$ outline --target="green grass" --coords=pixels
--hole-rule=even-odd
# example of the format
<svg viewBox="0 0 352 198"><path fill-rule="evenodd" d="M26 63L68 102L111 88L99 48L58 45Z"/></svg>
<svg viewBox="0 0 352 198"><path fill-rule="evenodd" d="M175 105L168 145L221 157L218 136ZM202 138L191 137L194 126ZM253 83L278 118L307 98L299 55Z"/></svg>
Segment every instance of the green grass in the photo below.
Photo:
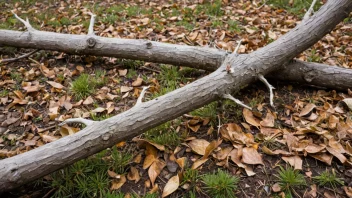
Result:
<svg viewBox="0 0 352 198"><path fill-rule="evenodd" d="M293 14L298 15L301 17L304 16L304 15L309 8L313 0L294 0L292 6L289 2L291 1L289 0L269 0L265 3L268 5L271 5L275 7L284 9ZM315 4L314 9L314 11L317 11L322 6L320 3L320 1L319 1Z"/></svg>
<svg viewBox="0 0 352 198"><path fill-rule="evenodd" d="M307 61L310 62L321 62L321 60L320 55L315 51L317 50L313 49L310 51L310 54L308 54Z"/></svg>
<svg viewBox="0 0 352 198"><path fill-rule="evenodd" d="M180 186L182 186L187 183L189 184L189 188L188 189L190 190L188 198L189 197L195 197L195 192L197 189L197 184L200 177L199 173L197 169L193 169L187 168L183 173L183 177Z"/></svg>
<svg viewBox="0 0 352 198"><path fill-rule="evenodd" d="M183 21L179 21L175 24L178 26L184 27L186 30L191 31L193 30L195 26L194 24L189 22L185 20L181 20Z"/></svg>
<svg viewBox="0 0 352 198"><path fill-rule="evenodd" d="M9 90L3 89L5 90L1 90L0 93L0 97L4 97L8 95L9 94Z"/></svg>
<svg viewBox="0 0 352 198"><path fill-rule="evenodd" d="M133 157L133 155L129 152L122 152L118 151L116 147L114 147L111 152L111 156L112 162L111 166L112 170L118 174L122 174L125 173L127 166L130 164Z"/></svg>
<svg viewBox="0 0 352 198"><path fill-rule="evenodd" d="M212 21L212 25L210 25L214 28L221 28L223 26L223 22L221 20L217 19L216 19Z"/></svg>
<svg viewBox="0 0 352 198"><path fill-rule="evenodd" d="M340 178L337 177L335 172L333 169L331 172L327 170L323 172L318 176L313 177L313 180L317 182L319 186L329 186L335 189L339 186L344 185L344 181Z"/></svg>
<svg viewBox="0 0 352 198"><path fill-rule="evenodd" d="M211 103L191 112L191 115L200 117L205 118L210 118L212 121L216 122L218 113L217 114L217 110L218 102L213 102Z"/></svg>
<svg viewBox="0 0 352 198"><path fill-rule="evenodd" d="M202 13L209 16L221 16L225 13L221 10L222 1L220 0L215 0L214 2L203 4L205 5L197 5L195 12L196 14L200 14Z"/></svg>
<svg viewBox="0 0 352 198"><path fill-rule="evenodd" d="M21 74L17 72L11 72L10 76L12 80L16 81L18 83L22 81L23 79L22 74Z"/></svg>
<svg viewBox="0 0 352 198"><path fill-rule="evenodd" d="M202 182L203 182L205 186L203 187L209 196L215 198L232 198L236 197L235 194L236 188L237 190L237 185L239 181L239 178L219 169L217 173L209 174L202 176Z"/></svg>
<svg viewBox="0 0 352 198"><path fill-rule="evenodd" d="M126 11L128 16L131 17L136 16L140 13L141 9L139 6L131 6L127 8Z"/></svg>
<svg viewBox="0 0 352 198"><path fill-rule="evenodd" d="M240 32L241 30L239 26L239 23L238 22L233 20L228 20L230 21L227 21L228 26L228 30L232 32Z"/></svg>
<svg viewBox="0 0 352 198"><path fill-rule="evenodd" d="M106 13L113 14L111 13L117 14L123 12L125 9L126 8L122 5L114 5L112 6L107 9L106 8Z"/></svg>
<svg viewBox="0 0 352 198"><path fill-rule="evenodd" d="M70 166L55 172L51 175L52 181L49 181L49 186L56 189L52 197L103 197L105 193L109 190L109 179L107 174L108 166L107 162L104 161L100 158L105 155L106 151L104 151L94 156L80 161Z"/></svg>
<svg viewBox="0 0 352 198"><path fill-rule="evenodd" d="M144 135L146 139L152 142L162 145L174 147L179 145L181 143L181 139L180 136L175 130L172 126L171 122L167 122L146 132ZM176 123L176 125L179 124L181 123Z"/></svg>
<svg viewBox="0 0 352 198"><path fill-rule="evenodd" d="M91 94L93 93L94 88L95 88L93 83L90 81L90 77L89 74L84 74L86 73L82 74L79 77L73 81L71 86L71 90L77 100L79 100L85 98Z"/></svg>
<svg viewBox="0 0 352 198"><path fill-rule="evenodd" d="M78 78L73 81L71 87L71 91L74 95L77 100L79 100L85 98L90 95L96 90L94 89L104 86L107 82L107 78L105 77L106 71L104 70L96 70L94 76L90 76L90 75L85 73L80 75Z"/></svg>
<svg viewBox="0 0 352 198"><path fill-rule="evenodd" d="M281 190L285 192L287 197L294 197L292 193L295 192L295 189L306 185L306 182L303 174L299 173L299 171L297 170L295 170L291 167L287 167L285 170L284 168L280 166L280 170L278 172L279 175L277 175L275 176L279 179L278 182L281 189Z"/></svg>
<svg viewBox="0 0 352 198"><path fill-rule="evenodd" d="M93 156L83 160L81 160L70 166L55 172L49 176L53 179L50 181L42 181L47 187L56 189L52 197L114 197L124 197L123 193L114 193L109 191L109 177L106 171L111 170L118 174L122 174L126 173L127 168L131 161L133 156L130 152L118 151L116 147L114 147L109 151L105 150ZM108 160L102 160L108 156Z"/></svg>

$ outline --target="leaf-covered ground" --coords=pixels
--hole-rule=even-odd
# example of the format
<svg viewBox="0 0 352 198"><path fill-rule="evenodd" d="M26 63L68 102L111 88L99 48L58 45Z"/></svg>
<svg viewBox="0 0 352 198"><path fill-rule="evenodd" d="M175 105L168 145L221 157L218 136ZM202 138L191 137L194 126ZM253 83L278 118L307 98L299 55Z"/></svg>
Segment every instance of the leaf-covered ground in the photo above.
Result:
<svg viewBox="0 0 352 198"><path fill-rule="evenodd" d="M351 145L352 129L352 116L341 100L352 97L351 91L322 90L281 82L272 82L275 88L274 109L269 106L269 95L264 85L257 83L246 88L235 96L254 108L253 112L241 108L231 101L220 100L162 125L130 140L118 143L113 147L28 185L5 195L11 197L157 197L161 196L180 197L352 197L352 149ZM151 86L143 100L147 101L183 86L207 74L207 72L190 68L104 57L74 56L58 52L40 51L28 58L0 65L0 158L7 158L75 133L85 126L74 125L59 127L58 124L68 118L79 117L95 120L102 120L127 110L135 104L143 86ZM11 10L23 18L28 17L34 27L41 30L73 34L86 34L90 18L88 11L98 15L94 28L97 35L106 37L145 39L163 42L217 48L233 52L239 40L243 40L238 53L249 53L275 40L299 23L311 1L296 0L240 1L109 1L58 1L52 0L36 2L32 0L18 1L0 1L0 28L25 31L24 26L12 16ZM302 60L342 66L348 68L352 67L352 15L329 34L297 58ZM0 60L14 57L32 51L0 46ZM316 6L316 10L324 3L319 1Z"/></svg>

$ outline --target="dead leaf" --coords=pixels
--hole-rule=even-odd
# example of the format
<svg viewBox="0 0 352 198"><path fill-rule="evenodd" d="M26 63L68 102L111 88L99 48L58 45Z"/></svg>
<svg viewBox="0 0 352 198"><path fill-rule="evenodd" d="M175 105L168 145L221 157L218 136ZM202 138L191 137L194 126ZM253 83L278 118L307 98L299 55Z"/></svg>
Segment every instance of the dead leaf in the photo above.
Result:
<svg viewBox="0 0 352 198"><path fill-rule="evenodd" d="M178 188L180 183L179 182L179 177L180 176L176 175L169 179L169 180L166 184L163 191L162 196L163 197L165 197L171 194L177 190Z"/></svg>
<svg viewBox="0 0 352 198"><path fill-rule="evenodd" d="M136 184L140 179L140 177L138 169L133 166L131 166L130 171L127 176L127 179L133 181L135 181Z"/></svg>
<svg viewBox="0 0 352 198"><path fill-rule="evenodd" d="M275 183L272 187L273 192L280 192L281 191L281 187L280 187L279 183Z"/></svg>
<svg viewBox="0 0 352 198"><path fill-rule="evenodd" d="M203 139L197 139L190 141L188 144L188 146L190 146L192 150L193 151L198 154L200 155L204 155L207 147L210 143L207 141Z"/></svg>
<svg viewBox="0 0 352 198"><path fill-rule="evenodd" d="M157 160L157 152L158 152L156 148L155 147L148 144L147 146L146 144L146 155L143 165L143 169L146 169L153 164L153 162Z"/></svg>
<svg viewBox="0 0 352 198"><path fill-rule="evenodd" d="M163 161L157 160L150 166L150 168L148 170L148 175L152 184L153 187L154 185L154 183L157 177L160 173L161 171L166 165Z"/></svg>
<svg viewBox="0 0 352 198"><path fill-rule="evenodd" d="M247 123L251 124L252 126L256 126L258 129L260 125L260 120L255 117L254 116L252 112L253 111L251 111L246 108L244 108L243 111L243 115Z"/></svg>
<svg viewBox="0 0 352 198"><path fill-rule="evenodd" d="M61 84L53 81L45 81L53 87L58 89L62 89L65 87Z"/></svg>
<svg viewBox="0 0 352 198"><path fill-rule="evenodd" d="M206 147L204 155L202 158L203 159L207 158L211 153L213 151L222 143L222 140L220 139L212 141L207 147Z"/></svg>
<svg viewBox="0 0 352 198"><path fill-rule="evenodd" d="M119 76L126 76L126 75L128 71L129 70L125 69L123 70L118 70Z"/></svg>
<svg viewBox="0 0 352 198"><path fill-rule="evenodd" d="M300 117L307 116L310 112L311 114L311 112L316 106L315 104L311 103L310 103L306 105L300 113L299 115Z"/></svg>
<svg viewBox="0 0 352 198"><path fill-rule="evenodd" d="M137 86L141 86L143 81L143 79L139 77L133 82L132 81L132 86L136 87Z"/></svg>
<svg viewBox="0 0 352 198"><path fill-rule="evenodd" d="M333 157L332 155L325 153L321 153L317 154L311 154L309 155L316 159L325 163L329 165L331 165L331 164Z"/></svg>
<svg viewBox="0 0 352 198"><path fill-rule="evenodd" d="M120 178L121 179L114 179L112 182L111 188L109 189L113 190L117 190L121 188L124 184L126 182L126 178L125 175L121 175Z"/></svg>
<svg viewBox="0 0 352 198"><path fill-rule="evenodd" d="M94 101L92 97L90 96L89 96L84 100L83 104L85 105L89 105L93 103Z"/></svg>
<svg viewBox="0 0 352 198"><path fill-rule="evenodd" d="M282 158L285 162L290 164L290 165L294 167L295 170L302 170L302 166L303 162L301 158L299 156L295 155L296 156L282 156Z"/></svg>
<svg viewBox="0 0 352 198"><path fill-rule="evenodd" d="M192 170L196 169L210 159L208 158L204 159L200 159L194 162L192 165L191 169L194 169Z"/></svg>
<svg viewBox="0 0 352 198"><path fill-rule="evenodd" d="M262 156L258 153L256 149L247 147L244 147L242 153L242 161L247 164L253 164L251 165L260 164L264 164L262 160Z"/></svg>
<svg viewBox="0 0 352 198"><path fill-rule="evenodd" d="M264 127L274 127L275 118L274 115L273 116L271 112L267 112L266 117L265 116L264 120L260 121L260 125Z"/></svg>
<svg viewBox="0 0 352 198"><path fill-rule="evenodd" d="M134 89L132 88L134 87L123 86L122 85L120 89L121 93L123 93L128 92Z"/></svg>

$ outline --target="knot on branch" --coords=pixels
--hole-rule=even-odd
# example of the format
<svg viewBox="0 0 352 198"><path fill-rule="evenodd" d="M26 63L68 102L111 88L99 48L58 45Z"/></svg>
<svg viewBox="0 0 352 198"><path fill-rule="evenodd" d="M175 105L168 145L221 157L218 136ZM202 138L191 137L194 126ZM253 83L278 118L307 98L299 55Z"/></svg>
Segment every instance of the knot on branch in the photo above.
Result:
<svg viewBox="0 0 352 198"><path fill-rule="evenodd" d="M96 43L96 39L95 39L91 37L87 40L87 44L89 48L93 48L94 47Z"/></svg>
<svg viewBox="0 0 352 198"><path fill-rule="evenodd" d="M151 49L152 47L152 43L149 41L146 43L147 49Z"/></svg>

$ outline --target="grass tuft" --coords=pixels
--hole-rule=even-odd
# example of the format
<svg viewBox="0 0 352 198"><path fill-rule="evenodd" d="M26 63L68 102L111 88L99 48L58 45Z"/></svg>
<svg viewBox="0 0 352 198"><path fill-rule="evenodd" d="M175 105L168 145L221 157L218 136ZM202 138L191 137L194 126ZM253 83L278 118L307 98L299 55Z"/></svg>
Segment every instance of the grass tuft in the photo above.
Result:
<svg viewBox="0 0 352 198"><path fill-rule="evenodd" d="M171 125L171 122L167 122L163 124L150 130L144 134L145 138L150 141L161 145L173 146L177 146L181 143L181 139L179 135Z"/></svg>
<svg viewBox="0 0 352 198"><path fill-rule="evenodd" d="M205 187L204 188L209 195L214 198L234 198L235 196L235 190L237 189L237 185L239 181L239 177L233 176L226 172L219 169L217 173L209 174L207 174L202 177L202 180L205 185Z"/></svg>
<svg viewBox="0 0 352 198"><path fill-rule="evenodd" d="M295 189L299 187L307 185L303 174L299 173L299 171L297 170L295 170L291 167L289 167L285 169L284 168L280 166L279 174L280 175L276 176L279 180L278 183L281 188L289 197L293 197L292 192L295 192Z"/></svg>
<svg viewBox="0 0 352 198"><path fill-rule="evenodd" d="M323 172L318 176L313 177L313 180L317 182L319 186L323 186L328 185L336 190L337 186L344 185L344 181L340 178L337 177L335 172L333 169L331 172L327 170Z"/></svg>

